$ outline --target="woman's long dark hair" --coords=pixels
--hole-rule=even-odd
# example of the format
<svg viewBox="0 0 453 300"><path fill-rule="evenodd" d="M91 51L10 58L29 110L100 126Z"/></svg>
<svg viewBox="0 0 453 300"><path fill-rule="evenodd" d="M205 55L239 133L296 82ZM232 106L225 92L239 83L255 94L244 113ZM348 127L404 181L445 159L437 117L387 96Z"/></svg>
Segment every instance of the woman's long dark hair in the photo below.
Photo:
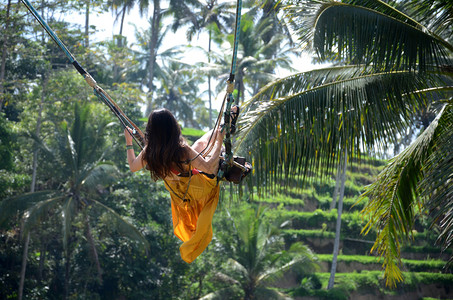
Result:
<svg viewBox="0 0 453 300"><path fill-rule="evenodd" d="M149 169L153 180L162 179L170 175L172 168L177 168L177 171L182 171L182 163L185 158L185 143L181 133L180 127L177 121L171 112L164 108L153 111L150 115L146 129L147 145L143 158L143 159L147 164L147 168Z"/></svg>

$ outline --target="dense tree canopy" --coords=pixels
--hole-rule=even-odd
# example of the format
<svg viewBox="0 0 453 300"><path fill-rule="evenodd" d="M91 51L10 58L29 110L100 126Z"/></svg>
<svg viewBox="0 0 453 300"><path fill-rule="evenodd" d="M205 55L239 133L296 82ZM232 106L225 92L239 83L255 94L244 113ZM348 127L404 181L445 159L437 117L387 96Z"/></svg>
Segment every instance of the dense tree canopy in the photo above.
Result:
<svg viewBox="0 0 453 300"><path fill-rule="evenodd" d="M255 157L255 167L260 182L265 182L267 186L293 173L306 175L310 170L316 170L322 167L335 168L345 150L349 155L350 161L364 152L386 149L390 143L405 135L408 128L419 126L416 121L423 111L430 111L436 118L418 137L414 143L392 161L365 195L372 199L363 211L369 221L364 229L365 233L378 227L379 233L373 249L383 256L387 280L391 286L402 279L400 255L402 238L410 238L416 214L428 208L434 209L442 203L437 215L442 221L440 238L446 247L451 247L451 168L433 163L443 157L451 157L442 150L451 145L444 138L451 129L450 118L453 80L452 65L453 46L449 41L451 34L445 25L452 20L443 15L451 13L450 6L436 3L428 6L426 1L416 1L405 5L397 3L393 6L381 1L344 1L340 2L320 1L295 1L289 6L288 20L299 36L303 46L310 46L323 61L335 61L335 66L297 74L273 81L260 90L246 105L249 110L242 120L245 124L240 139L240 146ZM442 14L442 21L428 30L424 16L418 22L408 14L421 9L431 15ZM433 178L429 174L440 174Z"/></svg>
<svg viewBox="0 0 453 300"><path fill-rule="evenodd" d="M107 107L100 102L55 43L20 2L8 0L0 4L0 278L0 299L212 299L217 298L278 299L299 293L307 295L321 287L316 255L296 238L300 233L287 228L306 218L301 215L321 193L331 201L329 182L344 153L348 153L348 166L352 166L366 154L381 155L392 147L406 148L388 164L362 197L364 223L355 220L348 223L357 241L361 226L375 241L373 249L384 257L385 275L391 285L401 280L401 251L404 238L415 235L413 228L435 231L446 250L452 243L452 93L453 87L452 5L444 1L270 1L244 1L234 95L242 106L239 132L233 141L235 153L246 156L253 164L253 171L239 188L222 183L222 198L213 224L218 228L208 249L190 266L181 260L178 249L180 242L173 234L169 196L161 182L152 182L146 170L133 174L128 171L122 126ZM60 1L34 0L33 5L85 69L139 127L145 128L148 111L162 106L172 110L191 143L215 122L214 93L223 93L230 68L234 34L235 1L119 1ZM93 37L100 32L91 22L96 13L114 14L111 23L119 22L121 29L98 43ZM135 37L122 31L132 9L137 9L149 22L146 28L136 28ZM303 49L323 64L301 74L294 68ZM173 48L164 47L170 31L184 31L187 38ZM297 199L305 186L321 181L305 200ZM81 14L84 24L68 23L66 14ZM268 196L274 197L267 210L254 204ZM297 288L283 287L288 275L295 277ZM187 63L187 52L202 56L196 63ZM206 36L206 44L195 48L191 42ZM315 225L326 235L327 220ZM416 219L416 215L432 210L430 218ZM294 210L290 217L281 218L287 206ZM292 75L278 79L279 70ZM306 203L286 205L298 201Z"/></svg>

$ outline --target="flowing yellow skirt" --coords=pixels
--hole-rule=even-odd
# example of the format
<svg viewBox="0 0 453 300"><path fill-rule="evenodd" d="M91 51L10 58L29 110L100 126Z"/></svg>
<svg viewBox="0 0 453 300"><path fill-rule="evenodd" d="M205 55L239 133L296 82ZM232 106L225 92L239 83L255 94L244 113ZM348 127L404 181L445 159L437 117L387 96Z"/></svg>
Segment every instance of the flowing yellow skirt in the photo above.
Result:
<svg viewBox="0 0 453 300"><path fill-rule="evenodd" d="M191 175L189 184L189 177L180 177L173 179L165 179L165 188L170 192L171 198L172 217L173 223L174 233L183 243L180 247L181 258L188 263L193 262L206 248L212 239L213 232L212 227L212 219L218 203L220 187L216 178L211 179L201 174Z"/></svg>

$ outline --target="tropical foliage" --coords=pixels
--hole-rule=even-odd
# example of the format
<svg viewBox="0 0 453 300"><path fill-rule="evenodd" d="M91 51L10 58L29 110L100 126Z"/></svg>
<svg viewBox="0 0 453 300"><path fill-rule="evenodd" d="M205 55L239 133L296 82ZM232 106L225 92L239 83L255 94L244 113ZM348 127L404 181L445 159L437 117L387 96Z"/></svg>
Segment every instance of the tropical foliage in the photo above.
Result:
<svg viewBox="0 0 453 300"><path fill-rule="evenodd" d="M219 289L213 293L204 297L208 299L223 299L227 297L240 297L244 299L275 299L284 298L284 296L270 287L273 281L290 269L297 269L302 276L312 273L317 267L314 256L306 246L300 243L295 243L286 251L282 233L277 225L271 223L270 219L266 218L262 206L254 209L248 209L237 212L233 222L235 241L230 246L232 250L232 257L224 263L222 270L214 276L219 281L225 283L228 287Z"/></svg>
<svg viewBox="0 0 453 300"><path fill-rule="evenodd" d="M105 120L99 120L95 126L90 126L91 115L89 106L80 106L76 103L74 113L74 119L70 128L66 122L56 124L56 136L50 146L35 137L36 147L40 147L44 151L43 155L47 157L51 169L58 172L50 175L48 184L52 189L29 193L3 200L0 204L0 226L8 221L18 212L24 216L24 229L26 233L49 215L53 214L61 217L63 244L66 251L66 263L70 263L68 245L75 223L77 219L86 225L84 229L87 241L90 245L93 262L97 268L99 280L102 280L98 256L90 226L90 220L87 212L94 212L100 209L106 213L106 220L110 218L113 225L121 229L123 233L146 244L147 242L136 228L99 200L99 195L103 189L117 180L116 176L117 172L115 166L104 161L105 152L108 148L104 143L105 131L108 125ZM91 147L95 144L99 147Z"/></svg>
<svg viewBox="0 0 453 300"><path fill-rule="evenodd" d="M417 2L398 8L381 1L347 1L341 2L295 1L288 8L288 19L299 36L301 45L312 47L322 60L333 61L336 66L294 75L269 83L247 103L248 113L242 118L244 129L239 139L239 146L254 157L258 182L264 182L266 187L294 173L299 174L325 166L332 169L338 164L341 150L346 148L350 157L360 157L362 152L385 148L414 124L414 118L421 109L432 109L438 116L438 120L431 124L413 145L396 158L366 194L371 199L364 211L365 216L371 218L365 230L378 226L379 232L374 248L384 257L384 265L388 284L393 285L402 279L398 264L400 253L400 244L403 237L409 237L415 215L427 209L424 198L442 193L433 200L449 207L451 188L449 182L452 173L446 168L442 168L440 177L426 177L428 156L431 162L431 171L436 172L433 162L438 160L431 155L446 154L435 149L447 149L441 143L444 139L433 139L452 128L448 117L451 107L452 75L451 71L453 46L447 40L451 35L447 29L443 38L441 28L429 29L406 14L418 8ZM451 232L448 223L449 217L447 212L440 237L447 237ZM447 238L445 246L452 245ZM448 211L441 210L439 217Z"/></svg>
<svg viewBox="0 0 453 300"><path fill-rule="evenodd" d="M383 256L387 284L398 284L397 293L435 282L441 287L449 287L453 279L449 274L438 274L451 245L452 175L452 5L444 1L298 1L244 0L234 96L242 107L234 154L244 154L255 167L239 190L222 182L221 200L214 219L214 238L206 251L192 264L186 264L179 258L179 240L173 235L169 196L160 182L152 182L147 171L129 174L121 126L108 109L100 103L60 49L18 1L7 0L0 4L0 294L0 299L141 299L282 298L307 296L342 299L366 289L381 294L389 292L382 284L380 267L369 253L370 249ZM223 93L230 69L236 3L228 1L80 1L35 1L31 1L77 59L140 128L145 126L147 111L163 105L175 113L189 142L195 141L215 121L214 91ZM345 211L334 209L335 175L343 153L349 153L344 183ZM295 70L301 49L314 50L313 62L325 63L301 74ZM340 242L335 288L325 291L328 270L336 258L331 252L334 237ZM123 31L134 9L150 22L132 35ZM105 12L115 17L107 19L120 26L112 32L101 32L92 21L96 14ZM172 31L185 32L179 44L170 48L165 45ZM385 167L375 156L387 157L399 148L406 148ZM435 261L399 260L406 252L415 257L437 256ZM80 14L83 24L71 23L66 16ZM382 168L382 172L356 203L363 189ZM439 237L445 255L432 243ZM448 288L436 296L449 298ZM334 222L339 219L344 223L341 229ZM313 253L323 253L318 261ZM278 73L291 75L278 79ZM109 37L98 42L103 33ZM427 267L431 274L420 272Z"/></svg>

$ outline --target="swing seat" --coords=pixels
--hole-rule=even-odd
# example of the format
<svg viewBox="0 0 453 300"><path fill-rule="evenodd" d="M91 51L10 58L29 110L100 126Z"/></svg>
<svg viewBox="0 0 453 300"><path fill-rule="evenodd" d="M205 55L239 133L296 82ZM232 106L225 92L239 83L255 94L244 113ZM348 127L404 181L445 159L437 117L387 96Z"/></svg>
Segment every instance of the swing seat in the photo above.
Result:
<svg viewBox="0 0 453 300"><path fill-rule="evenodd" d="M224 180L238 184L251 172L252 168L251 164L247 162L244 157L234 156L233 159L234 163L230 166L224 162L223 158L220 160L219 167L224 173Z"/></svg>

